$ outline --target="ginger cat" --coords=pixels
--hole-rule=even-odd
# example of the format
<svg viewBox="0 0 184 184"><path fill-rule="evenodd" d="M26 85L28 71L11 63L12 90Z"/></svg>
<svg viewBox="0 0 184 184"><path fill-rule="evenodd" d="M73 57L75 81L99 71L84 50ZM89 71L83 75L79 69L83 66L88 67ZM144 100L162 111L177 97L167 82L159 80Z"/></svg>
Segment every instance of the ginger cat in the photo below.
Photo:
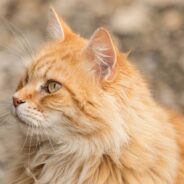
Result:
<svg viewBox="0 0 184 184"><path fill-rule="evenodd" d="M127 56L120 52L113 42L112 38L106 29L102 28L97 29L89 40L84 39L71 31L71 30L57 14L54 9L51 9L49 29L55 40L47 45L31 64L27 69L26 73L20 83L16 92L13 97L13 102L16 116L21 127L20 134L22 136L21 145L25 144L22 153L18 155L15 167L8 177L8 184L184 184L184 117L163 108L154 101L147 86L139 73L131 63L127 60Z"/></svg>

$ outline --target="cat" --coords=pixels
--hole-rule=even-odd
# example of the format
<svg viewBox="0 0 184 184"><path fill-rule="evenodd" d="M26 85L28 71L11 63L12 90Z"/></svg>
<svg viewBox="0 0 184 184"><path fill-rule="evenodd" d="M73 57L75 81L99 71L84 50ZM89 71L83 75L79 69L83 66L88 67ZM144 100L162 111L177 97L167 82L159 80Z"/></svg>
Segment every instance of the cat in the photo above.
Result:
<svg viewBox="0 0 184 184"><path fill-rule="evenodd" d="M16 91L13 97L13 104L15 111L15 115L20 126L21 145L23 146L22 152L17 155L15 164L8 176L8 184L182 184L184 180L184 117L161 106L153 99L145 81L137 69L128 60L126 54L122 53L115 44L109 32L104 28L98 28L93 34L89 40L85 39L74 33L71 29L59 16L52 7L49 14L49 31L52 35L54 39L44 47L27 68L24 76L20 82Z"/></svg>

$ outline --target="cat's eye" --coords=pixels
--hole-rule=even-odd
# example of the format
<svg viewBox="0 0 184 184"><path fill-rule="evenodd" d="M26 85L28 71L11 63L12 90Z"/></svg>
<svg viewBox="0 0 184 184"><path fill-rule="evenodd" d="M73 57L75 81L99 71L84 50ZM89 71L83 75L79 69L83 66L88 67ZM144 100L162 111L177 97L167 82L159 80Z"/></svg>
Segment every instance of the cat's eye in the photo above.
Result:
<svg viewBox="0 0 184 184"><path fill-rule="evenodd" d="M63 84L58 83L60 82L50 80L50 81L47 82L45 87L43 88L47 91L45 92L52 93L53 93L61 89L62 85Z"/></svg>

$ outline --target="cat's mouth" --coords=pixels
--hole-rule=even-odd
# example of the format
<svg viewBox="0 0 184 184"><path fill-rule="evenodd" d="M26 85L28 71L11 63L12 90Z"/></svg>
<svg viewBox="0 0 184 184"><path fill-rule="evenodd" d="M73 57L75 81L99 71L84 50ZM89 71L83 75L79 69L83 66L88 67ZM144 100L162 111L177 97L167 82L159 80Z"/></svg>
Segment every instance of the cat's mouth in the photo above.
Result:
<svg viewBox="0 0 184 184"><path fill-rule="evenodd" d="M19 123L25 126L31 126L29 125L24 121L22 120L21 119L18 115L17 109L16 108L12 108L12 111L11 109L12 114L14 117L17 123Z"/></svg>
<svg viewBox="0 0 184 184"><path fill-rule="evenodd" d="M33 126L24 121L19 118L17 118L20 124L25 125L23 126L33 127Z"/></svg>
<svg viewBox="0 0 184 184"><path fill-rule="evenodd" d="M45 119L44 120L44 115L39 111L36 110L30 106L28 105L30 104L25 103L20 105L14 109L14 114L15 116L18 121L19 122L25 126L28 126L33 128L40 127L40 126Z"/></svg>

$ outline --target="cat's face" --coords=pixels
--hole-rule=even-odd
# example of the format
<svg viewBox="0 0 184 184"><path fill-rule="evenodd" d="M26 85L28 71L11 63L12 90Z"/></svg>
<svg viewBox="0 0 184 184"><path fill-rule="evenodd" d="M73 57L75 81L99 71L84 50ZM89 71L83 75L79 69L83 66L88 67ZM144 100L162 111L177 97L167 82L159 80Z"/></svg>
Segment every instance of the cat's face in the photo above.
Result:
<svg viewBox="0 0 184 184"><path fill-rule="evenodd" d="M98 29L93 35L89 41L84 39L73 33L67 25L63 21L59 19L56 13L52 9L51 16L52 32L55 38L59 39L51 43L41 52L27 69L25 76L21 80L17 90L13 97L13 102L16 114L23 127L23 131L30 127L34 130L31 131L35 133L38 131L46 131L49 136L72 136L77 134L83 136L90 135L103 131L110 131L111 127L106 121L106 118L108 120L110 113L113 117L113 99L105 95L102 85L108 81L111 81L115 66L116 58L116 52L108 32L104 29ZM108 108L110 102L111 103L112 109Z"/></svg>

